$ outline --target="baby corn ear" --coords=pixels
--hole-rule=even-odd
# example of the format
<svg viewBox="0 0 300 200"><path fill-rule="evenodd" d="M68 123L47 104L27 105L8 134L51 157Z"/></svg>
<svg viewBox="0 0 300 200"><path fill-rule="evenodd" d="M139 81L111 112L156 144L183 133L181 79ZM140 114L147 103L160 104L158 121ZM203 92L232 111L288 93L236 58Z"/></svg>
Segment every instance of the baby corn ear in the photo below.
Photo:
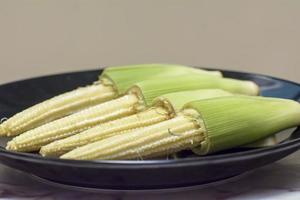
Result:
<svg viewBox="0 0 300 200"><path fill-rule="evenodd" d="M131 95L127 95L114 100L97 105L74 114L66 117L46 124L37 128L24 133L14 138L7 145L7 149L9 150L26 152L39 150L43 146L56 140L62 139L71 136L95 126L101 123L116 119L122 117L128 116L137 112L135 105L139 105L137 96Z"/></svg>
<svg viewBox="0 0 300 200"><path fill-rule="evenodd" d="M203 70L198 68L194 68L182 65L170 64L161 64L143 64L123 66L118 66L106 68L100 76L100 80L104 80L107 79L111 81L120 94L124 94L132 85L138 82L144 81L151 78L152 79L154 78L159 81L161 79L168 77L179 76L183 76L186 74L194 74L206 76L222 77L222 73L218 71L211 71Z"/></svg>
<svg viewBox="0 0 300 200"><path fill-rule="evenodd" d="M190 109L196 109L204 122L206 131L205 139L199 148L194 149L195 152L202 155L211 153L251 143L271 135L288 128L294 127L300 124L300 104L296 101L284 99L280 99L261 97L256 97L236 96L234 97L225 97L213 99L192 102L186 105L185 108Z"/></svg>
<svg viewBox="0 0 300 200"><path fill-rule="evenodd" d="M222 89L226 91L239 94L252 95L257 95L259 92L259 88L254 82L248 81L244 81L226 78L221 78L209 76L197 75L191 74L187 74L183 76L166 77L160 80L148 80L136 83L127 93L132 93L139 94L145 101L146 105L150 105L153 103L154 99L160 96L170 93L185 91L189 90L210 89Z"/></svg>
<svg viewBox="0 0 300 200"><path fill-rule="evenodd" d="M17 114L1 124L0 127L0 135L5 136L13 136L18 135L26 131L34 128L53 120L63 117L72 113L80 110L103 102L112 99L116 97L116 93L112 87L108 86L104 86L100 84L93 85L77 89L58 96L31 107Z"/></svg>

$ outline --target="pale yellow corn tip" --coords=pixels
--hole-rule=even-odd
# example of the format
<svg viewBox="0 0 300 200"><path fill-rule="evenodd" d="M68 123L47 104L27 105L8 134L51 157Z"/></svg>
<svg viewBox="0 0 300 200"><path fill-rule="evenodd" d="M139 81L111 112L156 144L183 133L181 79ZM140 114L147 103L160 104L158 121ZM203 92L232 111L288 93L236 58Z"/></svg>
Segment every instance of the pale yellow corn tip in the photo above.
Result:
<svg viewBox="0 0 300 200"><path fill-rule="evenodd" d="M6 136L7 134L7 132L4 127L0 125L0 136Z"/></svg>
<svg viewBox="0 0 300 200"><path fill-rule="evenodd" d="M114 98L117 94L114 89L110 86L104 86L100 84L95 84L74 90L57 96L35 105L17 114L5 121L0 125L0 135L9 136L15 136L59 118L61 118L78 111Z"/></svg>

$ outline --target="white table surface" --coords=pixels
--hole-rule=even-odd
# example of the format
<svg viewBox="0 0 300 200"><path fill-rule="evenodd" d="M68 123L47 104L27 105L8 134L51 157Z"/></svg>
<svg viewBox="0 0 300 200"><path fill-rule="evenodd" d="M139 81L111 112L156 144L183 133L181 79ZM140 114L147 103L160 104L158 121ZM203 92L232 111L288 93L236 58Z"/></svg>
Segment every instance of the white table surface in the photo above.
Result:
<svg viewBox="0 0 300 200"><path fill-rule="evenodd" d="M63 189L47 185L38 181L30 176L7 167L0 165L0 199L39 199L43 200L58 199L100 199L102 200L141 199L145 200L160 199L166 200L170 199L174 200L185 199L191 200L196 199L213 199L248 200L252 199L275 200L279 199L286 200L296 200L300 199L300 151L286 158L273 164L266 166L226 183L210 187L188 191L172 192L173 193L137 194L115 193L114 194L86 192Z"/></svg>

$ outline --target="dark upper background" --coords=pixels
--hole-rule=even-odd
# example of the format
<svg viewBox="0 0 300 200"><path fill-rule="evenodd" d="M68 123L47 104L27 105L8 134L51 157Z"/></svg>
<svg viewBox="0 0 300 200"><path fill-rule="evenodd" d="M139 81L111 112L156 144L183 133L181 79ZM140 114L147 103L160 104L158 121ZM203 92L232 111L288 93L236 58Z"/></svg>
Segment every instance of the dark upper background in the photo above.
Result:
<svg viewBox="0 0 300 200"><path fill-rule="evenodd" d="M223 1L219 0L90 0L29 0L25 1L13 0L0 0L0 83L41 75L77 70L91 69L100 66L138 63L159 62L177 63L263 73L298 81L300 77L300 0L250 0L246 1L234 0Z"/></svg>

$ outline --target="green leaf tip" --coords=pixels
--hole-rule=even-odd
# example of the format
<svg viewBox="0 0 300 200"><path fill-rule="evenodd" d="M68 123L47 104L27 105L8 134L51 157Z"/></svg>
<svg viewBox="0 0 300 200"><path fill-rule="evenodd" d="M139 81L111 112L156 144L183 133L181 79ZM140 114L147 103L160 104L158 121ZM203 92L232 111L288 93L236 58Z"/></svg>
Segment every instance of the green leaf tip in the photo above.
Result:
<svg viewBox="0 0 300 200"><path fill-rule="evenodd" d="M194 109L198 111L203 121L206 135L204 140L198 148L194 149L195 153L203 155L251 143L267 137L280 131L300 125L300 104L297 102L292 100L261 97L233 96L205 100L195 101L187 104L184 108L187 109Z"/></svg>
<svg viewBox="0 0 300 200"><path fill-rule="evenodd" d="M221 78L212 76L208 76L199 74L186 74L182 76L167 77L157 80L148 80L139 82L134 85L129 91L129 93L133 91L136 93L140 93L143 97L145 101L146 105L150 105L153 103L154 99L160 96L170 93L179 92L188 90L211 89L222 89L229 92L248 95L257 95L258 91L257 90L256 84L250 81L245 81L226 78Z"/></svg>

